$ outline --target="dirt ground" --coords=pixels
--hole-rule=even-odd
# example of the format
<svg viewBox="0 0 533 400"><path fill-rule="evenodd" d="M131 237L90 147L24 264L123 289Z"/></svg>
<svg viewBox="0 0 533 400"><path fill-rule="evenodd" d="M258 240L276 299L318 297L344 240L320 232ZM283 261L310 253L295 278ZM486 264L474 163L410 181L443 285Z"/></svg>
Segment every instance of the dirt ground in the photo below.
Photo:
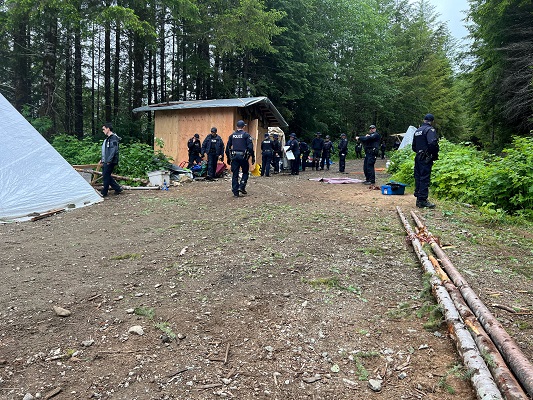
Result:
<svg viewBox="0 0 533 400"><path fill-rule="evenodd" d="M414 208L414 196L386 196L361 184L333 185L308 180L314 176L363 178L361 160L348 161L349 175L339 175L334 164L331 171L306 171L297 176L281 174L268 178L251 177L246 197L232 198L229 179L188 183L165 191L129 191L119 196L109 196L104 202L37 221L0 225L0 399L220 399L476 399L446 326L436 323L421 266L408 243L395 209L399 205L407 216ZM533 310L531 233L519 227L495 227L478 218L475 209L439 201L436 209L419 211L431 231L440 237L449 257L518 343L529 359L533 359L533 325L530 312L513 314L493 306L494 302L521 310ZM379 393L369 387L369 380L382 380ZM53 306L69 310L71 316L57 316ZM389 181L382 169L378 174L379 185ZM141 326L142 336L129 330ZM378 160L377 168L384 169L384 161Z"/></svg>

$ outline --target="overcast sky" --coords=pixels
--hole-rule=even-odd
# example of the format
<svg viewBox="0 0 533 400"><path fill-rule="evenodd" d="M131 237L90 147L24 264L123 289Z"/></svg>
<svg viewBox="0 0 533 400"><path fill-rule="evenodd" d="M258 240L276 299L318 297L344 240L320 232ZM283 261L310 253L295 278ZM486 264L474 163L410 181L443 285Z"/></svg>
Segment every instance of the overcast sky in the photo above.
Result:
<svg viewBox="0 0 533 400"><path fill-rule="evenodd" d="M467 36L468 32L464 25L464 21L462 21L466 15L465 11L469 9L468 0L429 0L430 3L434 5L437 13L440 14L440 21L446 22L453 36L460 40Z"/></svg>

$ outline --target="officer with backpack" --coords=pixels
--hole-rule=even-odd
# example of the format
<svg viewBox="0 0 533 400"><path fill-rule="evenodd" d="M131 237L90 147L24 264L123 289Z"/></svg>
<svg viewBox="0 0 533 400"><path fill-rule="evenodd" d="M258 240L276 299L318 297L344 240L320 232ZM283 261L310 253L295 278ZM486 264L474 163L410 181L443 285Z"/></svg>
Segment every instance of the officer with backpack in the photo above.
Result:
<svg viewBox="0 0 533 400"><path fill-rule="evenodd" d="M278 174L280 170L280 161L282 153L282 145L280 141L279 140L279 136L276 132L272 135L273 139L272 142L273 152L273 156L274 174Z"/></svg>
<svg viewBox="0 0 533 400"><path fill-rule="evenodd" d="M270 169L273 156L273 148L272 141L268 132L264 134L265 139L261 142L262 162L261 175L262 176L270 177Z"/></svg>
<svg viewBox="0 0 533 400"><path fill-rule="evenodd" d="M311 144L311 146L313 153L312 170L317 170L318 172L319 167L320 157L321 157L324 144L324 140L321 137L321 133L317 132Z"/></svg>
<svg viewBox="0 0 533 400"><path fill-rule="evenodd" d="M324 142L322 152L320 164L320 169L322 170L324 169L324 165L325 163L326 167L328 171L330 166L331 161L330 163L331 152L333 148L333 142L330 141L330 137L331 136L327 135Z"/></svg>
<svg viewBox="0 0 533 400"><path fill-rule="evenodd" d="M414 170L415 186L414 196L417 197L416 206L420 208L435 208L435 204L428 201L429 188L430 182L431 172L434 161L438 160L439 146L437 133L435 129L432 125L435 117L431 114L426 114L423 120L423 124L415 131L412 144L412 150L416 153L415 158Z"/></svg>
<svg viewBox="0 0 533 400"><path fill-rule="evenodd" d="M219 160L223 162L224 158L224 144L222 139L217 133L217 128L212 126L211 130L211 134L206 137L203 142L202 147L202 158L207 154L208 167L206 180L213 180L216 175L216 170L217 164Z"/></svg>
<svg viewBox="0 0 533 400"><path fill-rule="evenodd" d="M255 164L255 156L253 148L252 137L243 129L246 125L243 120L239 120L236 124L237 130L230 135L226 147L226 155L229 162L230 162L232 175L232 190L234 197L238 197L242 194L247 194L246 186L249 175L249 159L251 156L252 164ZM239 171L242 171L242 177L239 183Z"/></svg>
<svg viewBox="0 0 533 400"><path fill-rule="evenodd" d="M364 167L363 167L366 180L363 183L366 185L375 185L375 164L377 157L379 153L379 147L381 139L381 135L377 131L376 125L370 125L369 129L369 133L364 136L356 136L356 140L361 141L364 147L365 152Z"/></svg>
<svg viewBox="0 0 533 400"><path fill-rule="evenodd" d="M338 146L339 156L339 172L344 173L345 171L346 158L348 150L348 141L344 132L343 134L342 132L340 141Z"/></svg>

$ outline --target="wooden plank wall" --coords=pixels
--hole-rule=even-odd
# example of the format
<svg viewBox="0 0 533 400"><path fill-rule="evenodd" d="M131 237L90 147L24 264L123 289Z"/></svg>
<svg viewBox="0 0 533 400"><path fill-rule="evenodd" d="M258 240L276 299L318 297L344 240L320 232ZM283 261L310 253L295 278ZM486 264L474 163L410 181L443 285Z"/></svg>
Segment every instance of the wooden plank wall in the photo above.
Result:
<svg viewBox="0 0 533 400"><path fill-rule="evenodd" d="M236 128L236 122L242 118L238 108L205 108L203 109L167 110L156 111L155 114L154 134L156 138L160 138L164 141L163 153L174 160L174 164L178 165L183 161L188 160L188 153L187 142L195 133L199 134L201 143L209 135L212 127L216 127L226 146L230 134L234 132ZM259 120L255 119L251 121L244 121L248 124L244 129L252 136L257 162L262 163L260 145L265 133L268 129L259 125Z"/></svg>

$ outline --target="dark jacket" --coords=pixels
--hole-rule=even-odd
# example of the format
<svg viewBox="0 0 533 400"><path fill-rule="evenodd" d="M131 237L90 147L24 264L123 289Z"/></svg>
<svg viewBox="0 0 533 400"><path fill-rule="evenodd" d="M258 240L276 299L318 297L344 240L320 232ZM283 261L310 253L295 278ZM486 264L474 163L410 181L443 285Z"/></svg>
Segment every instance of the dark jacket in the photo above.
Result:
<svg viewBox="0 0 533 400"><path fill-rule="evenodd" d="M206 154L210 153L214 145L214 152L215 152L217 156L222 156L224 153L224 144L222 138L218 135L214 136L210 133L204 140L202 146L202 154Z"/></svg>
<svg viewBox="0 0 533 400"><path fill-rule="evenodd" d="M379 150L381 138L380 134L377 131L367 136L360 136L359 139L363 145L366 154L374 153L374 155L377 155L378 150Z"/></svg>
<svg viewBox="0 0 533 400"><path fill-rule="evenodd" d="M232 157L232 152L236 151L246 153L247 157L251 156L253 161L255 158L255 154L254 154L252 138L249 133L243 130L237 130L230 135L226 147L226 155L229 161Z"/></svg>
<svg viewBox="0 0 533 400"><path fill-rule="evenodd" d="M347 154L348 150L348 140L346 139L341 139L338 146L338 150L340 154Z"/></svg>
<svg viewBox="0 0 533 400"><path fill-rule="evenodd" d="M102 162L105 163L118 164L119 160L119 142L121 138L114 133L109 136L104 140L102 148Z"/></svg>
<svg viewBox="0 0 533 400"><path fill-rule="evenodd" d="M202 146L200 140L198 139L192 138L187 142L189 156L190 155L197 155L201 154L202 150Z"/></svg>
<svg viewBox="0 0 533 400"><path fill-rule="evenodd" d="M437 133L434 127L427 123L423 123L415 132L413 138L412 146L412 150L417 153L424 152L432 156L433 161L438 159L439 148L438 137Z"/></svg>

